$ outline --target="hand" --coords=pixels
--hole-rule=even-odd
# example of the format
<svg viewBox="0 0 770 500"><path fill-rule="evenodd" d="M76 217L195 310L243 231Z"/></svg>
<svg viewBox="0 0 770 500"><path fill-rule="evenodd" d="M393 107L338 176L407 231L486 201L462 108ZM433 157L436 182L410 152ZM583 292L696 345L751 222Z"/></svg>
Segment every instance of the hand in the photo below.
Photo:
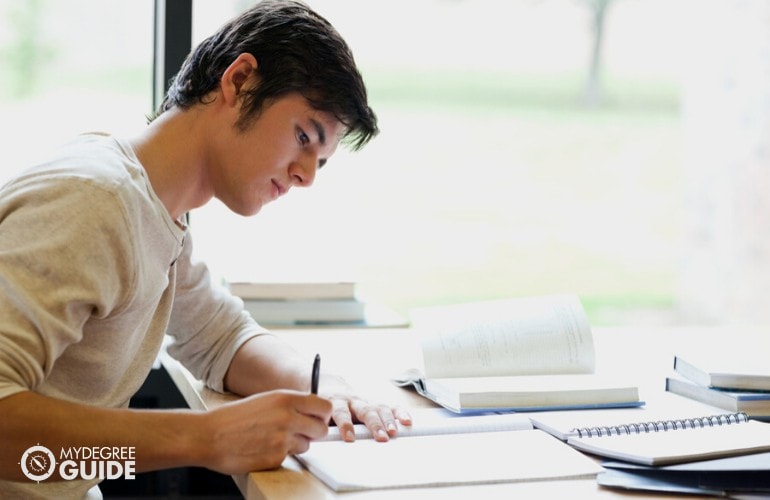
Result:
<svg viewBox="0 0 770 500"><path fill-rule="evenodd" d="M204 465L209 468L227 474L241 473L278 467L288 455L303 453L309 448L310 441L324 437L328 432L328 425L332 412L332 403L320 397L295 391L279 390L252 396L222 406L203 415L207 420L206 429L210 429L211 455Z"/></svg>
<svg viewBox="0 0 770 500"><path fill-rule="evenodd" d="M331 419L338 427L344 441L351 442L355 440L354 423L363 423L368 429L375 440L384 442L397 435L399 423L407 426L412 425L412 419L408 412L401 408L381 404L377 405L372 404L354 394L348 385L341 378L326 376L321 387L332 387L338 389L323 393L331 402L333 407ZM335 379L330 383L329 377Z"/></svg>

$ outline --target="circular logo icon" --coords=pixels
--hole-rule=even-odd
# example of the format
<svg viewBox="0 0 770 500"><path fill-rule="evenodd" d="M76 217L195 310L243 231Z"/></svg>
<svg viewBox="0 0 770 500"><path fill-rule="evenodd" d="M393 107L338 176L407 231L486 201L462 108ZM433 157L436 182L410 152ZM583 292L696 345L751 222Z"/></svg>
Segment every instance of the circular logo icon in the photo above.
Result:
<svg viewBox="0 0 770 500"><path fill-rule="evenodd" d="M39 482L49 478L53 473L56 465L55 458L52 452L47 448L38 444L29 448L24 452L20 463L22 471L26 477L33 481Z"/></svg>

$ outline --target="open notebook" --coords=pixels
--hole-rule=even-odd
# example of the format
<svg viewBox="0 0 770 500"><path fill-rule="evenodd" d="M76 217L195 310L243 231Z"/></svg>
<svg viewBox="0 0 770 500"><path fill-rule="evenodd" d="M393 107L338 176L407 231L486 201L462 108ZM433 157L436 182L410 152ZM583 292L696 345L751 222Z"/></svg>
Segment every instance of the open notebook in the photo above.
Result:
<svg viewBox="0 0 770 500"><path fill-rule="evenodd" d="M518 415L499 415L442 417L437 413L427 418L415 413L413 429L403 429L399 436L385 443L366 438L367 433L354 443L332 440L312 443L309 451L295 457L299 462L334 491L345 491L459 485L584 478L594 478L602 469L592 460L544 432L534 429L528 420ZM498 430L506 427L512 430Z"/></svg>

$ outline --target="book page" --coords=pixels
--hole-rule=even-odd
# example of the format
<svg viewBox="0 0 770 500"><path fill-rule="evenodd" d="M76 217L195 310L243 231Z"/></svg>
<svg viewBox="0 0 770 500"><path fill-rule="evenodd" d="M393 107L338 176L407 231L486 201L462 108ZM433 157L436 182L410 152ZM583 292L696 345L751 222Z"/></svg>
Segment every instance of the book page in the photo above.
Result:
<svg viewBox="0 0 770 500"><path fill-rule="evenodd" d="M512 432L498 432L420 436L393 439L384 443L368 439L352 443L340 441L313 442L308 451L296 457L309 471L335 491L478 484L573 478L594 478L602 469L598 464L565 444L538 430L524 430Z"/></svg>
<svg viewBox="0 0 770 500"><path fill-rule="evenodd" d="M702 385L713 385L717 387L763 390L770 390L770 366L767 361L767 350L765 346L757 345L743 345L739 351L732 351L724 345L705 345L697 347L692 347L685 353L675 355L675 370L687 378Z"/></svg>
<svg viewBox="0 0 770 500"><path fill-rule="evenodd" d="M410 411L413 421L413 426L399 425L398 437L405 437L426 435L455 434L478 432L489 432L519 430L529 430L534 429L529 419L525 416L517 414L489 414L466 416L459 415L440 408L432 408L428 409L419 409ZM371 434L364 424L354 424L356 439L371 439ZM341 439L338 427L331 427L327 436L319 441L329 441Z"/></svg>
<svg viewBox="0 0 770 500"><path fill-rule="evenodd" d="M411 313L415 329L421 337L426 377L458 377L578 373L591 373L594 369L594 346L588 320L578 298L572 294L493 301L418 309Z"/></svg>
<svg viewBox="0 0 770 500"><path fill-rule="evenodd" d="M427 378L424 383L426 397L455 411L486 410L496 408L501 410L508 409L519 411L541 408L569 408L623 405L628 406L638 404L639 400L637 387L616 378L600 377L592 374L561 375L476 377L460 378Z"/></svg>

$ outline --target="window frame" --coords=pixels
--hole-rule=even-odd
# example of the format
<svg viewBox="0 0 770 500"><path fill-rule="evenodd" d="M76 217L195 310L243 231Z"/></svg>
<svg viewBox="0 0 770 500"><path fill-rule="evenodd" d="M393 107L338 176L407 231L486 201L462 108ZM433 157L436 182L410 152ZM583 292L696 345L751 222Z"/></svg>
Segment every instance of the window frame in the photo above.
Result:
<svg viewBox="0 0 770 500"><path fill-rule="evenodd" d="M153 109L157 110L169 87L170 82L176 74L192 48L192 0L155 0L154 31L153 82Z"/></svg>

